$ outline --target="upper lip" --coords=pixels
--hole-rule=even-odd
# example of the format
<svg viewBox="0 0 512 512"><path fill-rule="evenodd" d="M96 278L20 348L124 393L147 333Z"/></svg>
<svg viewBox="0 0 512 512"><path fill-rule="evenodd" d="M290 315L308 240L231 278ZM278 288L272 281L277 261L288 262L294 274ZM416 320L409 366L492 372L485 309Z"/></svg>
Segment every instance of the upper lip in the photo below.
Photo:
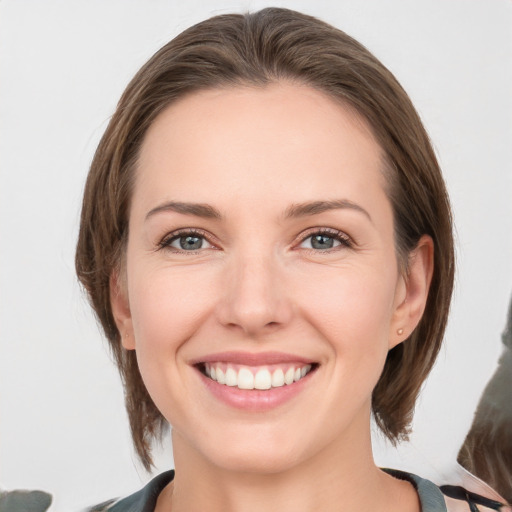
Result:
<svg viewBox="0 0 512 512"><path fill-rule="evenodd" d="M249 366L259 366L275 364L292 363L312 364L315 362L310 359L293 354L272 351L255 353L238 351L224 352L209 354L191 361L192 366L203 363L211 363L220 362L244 365Z"/></svg>

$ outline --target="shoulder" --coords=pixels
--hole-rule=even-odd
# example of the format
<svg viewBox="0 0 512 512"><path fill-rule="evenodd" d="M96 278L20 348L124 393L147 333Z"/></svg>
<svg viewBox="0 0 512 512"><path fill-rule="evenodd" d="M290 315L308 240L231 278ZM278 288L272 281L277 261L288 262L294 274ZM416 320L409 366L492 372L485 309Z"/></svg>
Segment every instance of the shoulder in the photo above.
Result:
<svg viewBox="0 0 512 512"><path fill-rule="evenodd" d="M402 471L389 469L384 470L396 478L409 481L415 488L418 494L420 500L422 512L491 512L495 511L506 512L512 512L504 503L469 491L463 487L446 485L439 487L429 480L425 479L413 474Z"/></svg>
<svg viewBox="0 0 512 512"><path fill-rule="evenodd" d="M84 512L153 512L159 495L166 485L170 483L174 477L174 469L163 473L155 477L144 487L138 491L126 497L111 500L98 504L83 511Z"/></svg>

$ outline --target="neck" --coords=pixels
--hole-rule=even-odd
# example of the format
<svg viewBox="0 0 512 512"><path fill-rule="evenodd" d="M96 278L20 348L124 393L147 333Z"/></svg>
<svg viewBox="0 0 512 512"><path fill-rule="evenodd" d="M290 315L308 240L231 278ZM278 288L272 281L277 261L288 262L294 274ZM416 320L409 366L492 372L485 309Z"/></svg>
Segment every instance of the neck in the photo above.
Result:
<svg viewBox="0 0 512 512"><path fill-rule="evenodd" d="M390 511L420 511L418 497L410 484L394 479L377 468L373 460L369 428L362 443L361 433L356 430L357 440L349 436L336 440L315 456L291 467L268 473L232 470L219 467L203 457L179 433L173 432L173 441L176 475L172 490L163 495L157 510L177 512L204 510L216 512L275 510L281 512L308 512L319 509L325 512L351 510L379 512Z"/></svg>

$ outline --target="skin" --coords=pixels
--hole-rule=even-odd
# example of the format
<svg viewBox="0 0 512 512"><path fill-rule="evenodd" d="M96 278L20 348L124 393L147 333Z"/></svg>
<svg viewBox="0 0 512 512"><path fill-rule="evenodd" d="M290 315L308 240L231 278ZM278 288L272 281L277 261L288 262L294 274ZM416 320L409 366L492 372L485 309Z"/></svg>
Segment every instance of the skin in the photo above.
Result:
<svg viewBox="0 0 512 512"><path fill-rule="evenodd" d="M419 510L418 498L412 486L382 473L373 462L370 438L371 393L381 373L388 350L408 337L422 316L432 272L432 241L424 235L410 258L407 279L400 272L394 245L393 216L382 172L382 151L365 122L354 112L311 88L281 82L264 88L243 87L203 91L183 98L166 109L151 126L142 146L131 206L125 270L112 278L112 306L125 349L136 350L141 373L154 402L172 426L176 479L160 496L156 510L252 511ZM298 394L280 406L258 413L226 405L211 394L193 363L210 354L226 351L260 352L277 351L304 357L318 365ZM206 217L161 207L171 201L211 205L222 217ZM191 252L180 248L178 233L192 228L204 236L202 248ZM315 213L293 210L297 204L343 200L342 206ZM313 248L311 234L327 228L331 249Z"/></svg>

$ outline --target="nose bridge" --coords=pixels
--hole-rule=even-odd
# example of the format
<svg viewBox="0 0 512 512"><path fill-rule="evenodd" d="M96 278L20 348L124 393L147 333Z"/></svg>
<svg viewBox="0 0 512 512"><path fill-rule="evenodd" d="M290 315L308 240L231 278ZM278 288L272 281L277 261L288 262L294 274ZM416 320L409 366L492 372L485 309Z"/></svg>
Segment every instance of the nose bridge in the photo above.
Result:
<svg viewBox="0 0 512 512"><path fill-rule="evenodd" d="M221 306L221 321L227 325L237 325L247 333L252 334L286 323L289 319L291 311L280 274L281 264L271 252L265 253L248 249L233 256L227 269L226 287Z"/></svg>

